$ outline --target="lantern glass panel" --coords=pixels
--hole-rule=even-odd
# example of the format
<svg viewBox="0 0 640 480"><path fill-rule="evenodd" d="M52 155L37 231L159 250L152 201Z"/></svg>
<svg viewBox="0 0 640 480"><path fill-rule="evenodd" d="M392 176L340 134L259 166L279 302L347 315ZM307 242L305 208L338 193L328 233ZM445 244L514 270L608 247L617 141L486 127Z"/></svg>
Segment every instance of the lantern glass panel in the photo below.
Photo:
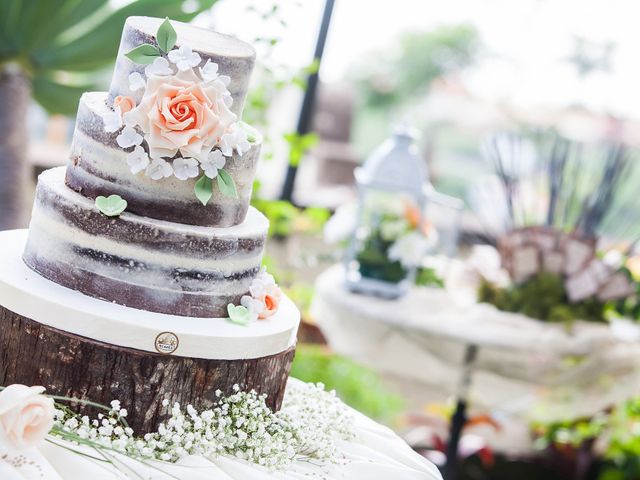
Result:
<svg viewBox="0 0 640 480"><path fill-rule="evenodd" d="M404 281L411 273L411 268L405 265L397 258L398 240L410 233L416 231L421 228L421 207L418 200L405 193L371 190L361 191L361 199L359 223L354 240L352 264L351 268L356 269L363 278L396 284Z"/></svg>

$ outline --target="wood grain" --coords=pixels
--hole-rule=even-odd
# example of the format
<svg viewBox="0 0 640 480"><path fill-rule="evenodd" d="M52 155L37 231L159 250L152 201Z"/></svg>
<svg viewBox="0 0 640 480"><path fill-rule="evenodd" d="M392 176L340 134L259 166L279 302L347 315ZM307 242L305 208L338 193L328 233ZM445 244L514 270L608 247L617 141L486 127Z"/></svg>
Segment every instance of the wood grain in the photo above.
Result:
<svg viewBox="0 0 640 480"><path fill-rule="evenodd" d="M38 323L0 306L0 386L16 383L44 386L50 394L86 399L107 405L116 398L129 413L128 422L137 433L153 432L164 417L163 398L184 405L191 404L198 409L208 408L215 400L215 390L231 394L233 385L237 384L244 390L253 390L267 395L267 403L274 411L280 408L295 349L292 347L278 354L255 359L235 360L207 360L154 353L112 345L72 334Z"/></svg>

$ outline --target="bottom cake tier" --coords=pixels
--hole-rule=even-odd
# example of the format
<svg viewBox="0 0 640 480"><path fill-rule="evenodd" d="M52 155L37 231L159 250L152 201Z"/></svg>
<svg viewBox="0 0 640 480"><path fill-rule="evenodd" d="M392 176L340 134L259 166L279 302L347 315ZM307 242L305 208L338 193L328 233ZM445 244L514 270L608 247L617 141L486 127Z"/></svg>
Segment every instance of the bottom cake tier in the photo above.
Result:
<svg viewBox="0 0 640 480"><path fill-rule="evenodd" d="M278 313L268 319L245 326L235 325L223 318L202 319L155 313L104 302L59 285L30 270L21 260L20 255L27 237L27 231L0 231L0 242L4 247L0 257L0 386L15 383L44 386L50 394L93 400L106 405L117 399L131 414L131 426L138 433L154 431L167 413L162 400L205 409L215 402L217 389L229 395L236 384L243 390L253 390L267 396L266 402L274 410L279 410L294 353L300 314L292 302L284 296Z"/></svg>
<svg viewBox="0 0 640 480"><path fill-rule="evenodd" d="M93 201L68 188L64 182L65 169L61 167L45 171L39 177L29 234L23 257L29 267L57 283L97 298L140 309L191 317L218 317L226 315L228 303L238 304L259 270L269 221L254 208L250 208L245 221L238 225L226 228L201 227L157 220L124 212L118 217L108 217L98 211ZM104 197L112 192L103 192Z"/></svg>

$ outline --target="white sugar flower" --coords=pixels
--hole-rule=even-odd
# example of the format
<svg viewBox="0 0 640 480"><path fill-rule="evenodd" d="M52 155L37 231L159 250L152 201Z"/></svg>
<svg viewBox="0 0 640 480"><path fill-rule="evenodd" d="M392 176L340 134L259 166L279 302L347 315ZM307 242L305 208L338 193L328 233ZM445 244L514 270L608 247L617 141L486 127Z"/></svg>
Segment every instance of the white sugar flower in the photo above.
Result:
<svg viewBox="0 0 640 480"><path fill-rule="evenodd" d="M140 146L136 146L132 153L127 154L127 162L133 174L136 174L146 169L150 162L147 154L145 150Z"/></svg>
<svg viewBox="0 0 640 480"><path fill-rule="evenodd" d="M228 109L229 108L233 105L233 98L230 92L226 91L227 92L223 93L222 100Z"/></svg>
<svg viewBox="0 0 640 480"><path fill-rule="evenodd" d="M143 137L131 126L127 125L117 137L116 141L121 148L126 148L139 145L143 142Z"/></svg>
<svg viewBox="0 0 640 480"><path fill-rule="evenodd" d="M398 261L406 268L418 267L434 243L433 234L428 237L417 231L413 231L399 238L390 246L388 254L390 259L394 261Z"/></svg>
<svg viewBox="0 0 640 480"><path fill-rule="evenodd" d="M113 111L109 109L107 112L102 115L102 118L105 132L112 133L117 131L123 126L121 109L118 105Z"/></svg>
<svg viewBox="0 0 640 480"><path fill-rule="evenodd" d="M169 177L173 175L173 168L171 164L165 160L161 158L157 158L152 161L150 165L146 169L146 175L154 180L158 180Z"/></svg>
<svg viewBox="0 0 640 480"><path fill-rule="evenodd" d="M199 172L198 165L198 161L194 158L176 158L173 162L173 166L174 174L177 178L181 180L185 180L189 178L193 178L198 176Z"/></svg>
<svg viewBox="0 0 640 480"><path fill-rule="evenodd" d="M265 270L267 269L263 267L253 280L250 286L250 293L252 297L256 298L260 298L264 296L271 288L277 286L274 277Z"/></svg>
<svg viewBox="0 0 640 480"><path fill-rule="evenodd" d="M167 59L163 57L158 57L149 65L145 69L145 73L148 77L153 75L160 76L172 75L174 73Z"/></svg>
<svg viewBox="0 0 640 480"><path fill-rule="evenodd" d="M384 221L380 226L380 233L384 241L394 241L400 237L405 233L411 228L408 222L403 218L398 218L400 219Z"/></svg>
<svg viewBox="0 0 640 480"><path fill-rule="evenodd" d="M264 303L262 300L254 298L248 295L244 295L241 299L241 305L245 307L248 310L251 317L251 321L253 322L257 320L259 315L265 308Z"/></svg>
<svg viewBox="0 0 640 480"><path fill-rule="evenodd" d="M170 51L168 54L168 57L171 62L175 64L180 71L185 71L198 66L201 61L201 57L197 53L193 52L190 46L186 45L182 45L179 49Z"/></svg>
<svg viewBox="0 0 640 480"><path fill-rule="evenodd" d="M129 87L131 91L136 91L145 88L146 84L144 77L138 72L133 72L128 76L129 83Z"/></svg>
<svg viewBox="0 0 640 480"><path fill-rule="evenodd" d="M123 114L122 118L125 126L134 127L138 125L137 120L137 119L133 113L132 112L134 111L128 111Z"/></svg>
<svg viewBox="0 0 640 480"><path fill-rule="evenodd" d="M240 156L247 152L252 147L248 140L246 132L235 123L228 130L221 138L219 145L222 152L225 156L229 157L233 155L233 150L236 150Z"/></svg>
<svg viewBox="0 0 640 480"><path fill-rule="evenodd" d="M200 70L200 74L205 81L212 81L218 79L218 64L208 59L205 64Z"/></svg>
<svg viewBox="0 0 640 480"><path fill-rule="evenodd" d="M205 160L201 160L200 165L206 176L212 179L216 177L218 173L218 171L224 167L226 162L226 159L220 150L212 150L207 156Z"/></svg>

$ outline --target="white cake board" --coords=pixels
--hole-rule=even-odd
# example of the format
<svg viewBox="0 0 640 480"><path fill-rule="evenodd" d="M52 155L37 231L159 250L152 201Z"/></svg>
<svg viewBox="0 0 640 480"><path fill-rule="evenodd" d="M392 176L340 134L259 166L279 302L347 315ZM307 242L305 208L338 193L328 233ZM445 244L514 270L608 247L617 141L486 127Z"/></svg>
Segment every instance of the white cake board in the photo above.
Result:
<svg viewBox="0 0 640 480"><path fill-rule="evenodd" d="M160 333L171 332L178 337L179 345L172 355L208 359L232 360L256 358L277 354L287 349L295 344L300 315L294 303L284 295L278 312L270 318L246 326L236 325L223 318L204 318L184 317L150 312L123 306L90 297L47 280L26 266L21 259L27 237L27 230L0 231L0 305L13 312L48 326L110 344L156 353L156 338Z"/></svg>

